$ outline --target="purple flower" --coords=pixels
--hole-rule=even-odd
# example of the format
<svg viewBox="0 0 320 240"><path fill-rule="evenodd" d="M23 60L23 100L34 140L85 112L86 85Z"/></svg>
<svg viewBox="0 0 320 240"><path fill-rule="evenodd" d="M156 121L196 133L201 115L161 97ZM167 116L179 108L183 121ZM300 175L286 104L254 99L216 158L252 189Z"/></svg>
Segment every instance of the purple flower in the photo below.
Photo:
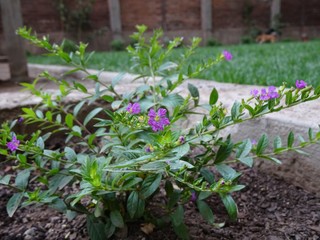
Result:
<svg viewBox="0 0 320 240"><path fill-rule="evenodd" d="M301 89L305 88L307 85L307 83L305 81L301 80L296 80L296 85L295 83L296 87L296 88Z"/></svg>
<svg viewBox="0 0 320 240"><path fill-rule="evenodd" d="M192 202L196 202L197 198L196 192L193 191L191 194L190 201Z"/></svg>
<svg viewBox="0 0 320 240"><path fill-rule="evenodd" d="M148 123L152 128L152 130L156 132L156 131L163 130L165 126L170 124L169 120L166 116L166 109L162 108L161 108L156 112L155 113L154 109L150 109L148 114L149 118Z"/></svg>
<svg viewBox="0 0 320 240"><path fill-rule="evenodd" d="M276 91L276 87L274 86L269 86L268 91L269 98L272 99L278 98L279 96L278 92Z"/></svg>
<svg viewBox="0 0 320 240"><path fill-rule="evenodd" d="M185 143L185 137L183 136L179 136L178 140L179 144L181 144Z"/></svg>
<svg viewBox="0 0 320 240"><path fill-rule="evenodd" d="M223 53L224 58L228 61L231 61L233 57L231 53L226 50L224 50Z"/></svg>
<svg viewBox="0 0 320 240"><path fill-rule="evenodd" d="M270 97L269 96L265 88L263 88L261 89L260 100L266 101L264 100L269 100Z"/></svg>
<svg viewBox="0 0 320 240"><path fill-rule="evenodd" d="M254 139L251 139L251 143L252 145L256 145L257 143L258 142Z"/></svg>
<svg viewBox="0 0 320 240"><path fill-rule="evenodd" d="M129 103L126 109L129 113L134 114L139 114L141 110L139 103Z"/></svg>
<svg viewBox="0 0 320 240"><path fill-rule="evenodd" d="M22 117L20 117L17 122L20 124L24 121L24 118Z"/></svg>
<svg viewBox="0 0 320 240"><path fill-rule="evenodd" d="M154 151L154 149L152 145L148 144L145 148L145 151L149 153L150 153Z"/></svg>
<svg viewBox="0 0 320 240"><path fill-rule="evenodd" d="M257 98L259 94L259 90L258 89L254 89L250 91L250 93L252 96L256 98L256 96Z"/></svg>
<svg viewBox="0 0 320 240"><path fill-rule="evenodd" d="M15 152L13 151L17 150L18 147L20 142L21 141L17 140L16 136L13 136L11 141L6 144L9 150L11 150L11 152Z"/></svg>

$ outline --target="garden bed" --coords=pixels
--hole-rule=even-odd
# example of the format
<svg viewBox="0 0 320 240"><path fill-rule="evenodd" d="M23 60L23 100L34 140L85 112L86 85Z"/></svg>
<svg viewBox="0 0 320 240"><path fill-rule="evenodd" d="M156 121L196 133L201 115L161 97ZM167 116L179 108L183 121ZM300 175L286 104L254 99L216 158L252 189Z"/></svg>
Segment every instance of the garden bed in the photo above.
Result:
<svg viewBox="0 0 320 240"><path fill-rule="evenodd" d="M289 184L279 177L268 175L255 168L245 169L243 175L240 179L241 183L247 185L245 189L233 195L238 204L239 212L238 220L234 222L229 221L225 209L219 199L213 196L207 200L216 216L216 223L227 222L223 228L216 228L205 222L197 211L195 204L191 201L186 208L185 219L188 226L191 239L268 239L275 240L286 239L317 240L320 236L320 197ZM87 239L85 217L80 215L70 222L61 214L44 206L19 209L12 218L8 217L5 205L12 193L8 188L0 186L0 239L4 240L23 239L42 240L65 239L76 240ZM178 239L169 225L162 228L156 227L152 233L146 236L141 230L141 223L129 225L127 237L117 237L113 239ZM166 200L158 193L150 207L154 213L158 214L159 204ZM1 166L1 171L5 170L5 166Z"/></svg>

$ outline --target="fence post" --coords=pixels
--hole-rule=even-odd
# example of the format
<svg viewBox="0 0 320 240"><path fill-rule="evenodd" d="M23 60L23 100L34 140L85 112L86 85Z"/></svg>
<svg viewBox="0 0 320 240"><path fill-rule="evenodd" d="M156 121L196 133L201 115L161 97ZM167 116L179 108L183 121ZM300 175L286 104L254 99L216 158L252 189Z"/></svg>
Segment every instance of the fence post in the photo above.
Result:
<svg viewBox="0 0 320 240"><path fill-rule="evenodd" d="M119 0L108 0L109 7L109 11L110 19L111 30L113 34L113 38L116 39L122 39L121 32L122 32L121 15L120 8L120 4Z"/></svg>
<svg viewBox="0 0 320 240"><path fill-rule="evenodd" d="M201 0L201 27L203 34L203 39L204 45L207 41L211 36L212 26L212 0Z"/></svg>
<svg viewBox="0 0 320 240"><path fill-rule="evenodd" d="M28 76L27 61L25 53L24 44L22 38L16 34L16 30L23 25L21 11L20 0L0 0L1 14L6 47L6 53L8 57L10 72L11 76L11 80L15 82L28 81Z"/></svg>
<svg viewBox="0 0 320 240"><path fill-rule="evenodd" d="M270 19L270 25L272 29L278 30L277 27L278 29L281 8L281 0L272 0L271 4Z"/></svg>

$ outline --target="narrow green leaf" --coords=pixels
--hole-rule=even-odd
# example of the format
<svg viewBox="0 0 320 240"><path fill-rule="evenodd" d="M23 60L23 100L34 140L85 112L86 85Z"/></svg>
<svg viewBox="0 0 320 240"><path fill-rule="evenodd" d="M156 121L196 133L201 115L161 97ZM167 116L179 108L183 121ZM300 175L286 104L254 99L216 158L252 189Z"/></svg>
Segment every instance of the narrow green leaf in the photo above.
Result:
<svg viewBox="0 0 320 240"><path fill-rule="evenodd" d="M218 100L219 95L218 94L218 90L217 92L216 88L212 88L214 89L212 90L210 95L209 102L210 105L214 105Z"/></svg>
<svg viewBox="0 0 320 240"><path fill-rule="evenodd" d="M13 195L12 196L7 203L6 208L7 212L9 217L12 217L15 212L20 204L23 197L23 193L19 192L21 193L16 193Z"/></svg>
<svg viewBox="0 0 320 240"><path fill-rule="evenodd" d="M94 117L100 112L104 109L100 107L93 109L86 117L84 120L83 125L86 126L90 120Z"/></svg>
<svg viewBox="0 0 320 240"><path fill-rule="evenodd" d="M178 226L183 223L184 217L184 210L182 206L180 205L179 204L175 211L171 214L171 217L173 225Z"/></svg>
<svg viewBox="0 0 320 240"><path fill-rule="evenodd" d="M239 118L240 114L240 103L237 101L235 101L231 109L231 116L232 120L237 120Z"/></svg>
<svg viewBox="0 0 320 240"><path fill-rule="evenodd" d="M199 199L196 203L200 213L202 216L208 223L213 224L214 224L214 217L213 213L211 209L206 202L200 200Z"/></svg>
<svg viewBox="0 0 320 240"><path fill-rule="evenodd" d="M251 152L252 144L250 139L247 139L245 140L241 143L237 149L236 156L236 158L243 158L245 157Z"/></svg>
<svg viewBox="0 0 320 240"><path fill-rule="evenodd" d="M263 134L260 138L257 144L256 153L258 156L262 154L265 150L267 147L269 142L268 138L266 134Z"/></svg>
<svg viewBox="0 0 320 240"><path fill-rule="evenodd" d="M231 219L231 220L235 221L237 218L238 211L237 206L235 202L231 196L232 195L220 194L220 196L224 205L225 206L229 216Z"/></svg>
<svg viewBox="0 0 320 240"><path fill-rule="evenodd" d="M174 232L176 233L179 238L180 239L184 240L188 240L190 239L188 231L188 229L184 223L183 223L179 225L173 225Z"/></svg>
<svg viewBox="0 0 320 240"><path fill-rule="evenodd" d="M73 113L74 117L76 117L83 106L85 102L86 101L82 101L78 103L74 108Z"/></svg>
<svg viewBox="0 0 320 240"><path fill-rule="evenodd" d="M159 186L161 181L162 175L160 174L156 174L154 175L148 175L145 179L142 184L140 193L142 198L145 199L152 195L157 189Z"/></svg>
<svg viewBox="0 0 320 240"><path fill-rule="evenodd" d="M124 72L122 72L120 73L112 79L111 85L113 88L122 80L126 73Z"/></svg>
<svg viewBox="0 0 320 240"><path fill-rule="evenodd" d="M127 202L127 209L130 217L133 218L134 218L134 217L136 213L138 208L139 196L137 192L136 191L132 191L129 196Z"/></svg>
<svg viewBox="0 0 320 240"><path fill-rule="evenodd" d="M288 136L287 144L288 148L292 148L294 141L294 134L291 130Z"/></svg>

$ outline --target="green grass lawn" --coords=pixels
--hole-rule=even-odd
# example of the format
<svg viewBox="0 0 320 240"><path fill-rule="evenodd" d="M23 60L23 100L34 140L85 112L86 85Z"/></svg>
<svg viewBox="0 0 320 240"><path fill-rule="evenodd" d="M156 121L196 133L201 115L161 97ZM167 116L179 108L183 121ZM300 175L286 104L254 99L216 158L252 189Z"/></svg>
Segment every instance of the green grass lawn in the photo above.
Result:
<svg viewBox="0 0 320 240"><path fill-rule="evenodd" d="M201 74L199 78L224 82L228 82L244 84L265 85L274 85L279 86L283 82L287 82L289 86L294 84L295 80L302 79L314 86L318 86L320 79L320 41L312 41L308 42L293 42L257 45L259 44L226 46L218 47L203 47L198 49L196 54L190 59L190 63L196 63L211 56L215 56L225 49L229 51L233 54L233 60L230 62L224 62ZM98 69L103 69L107 71L122 71L133 72L130 68L130 60L129 55L125 52L97 52L92 58L89 64L89 68ZM30 63L51 64L63 64L59 59L45 56L31 56L27 58ZM178 58L182 52L182 49L176 49L173 54L172 58Z"/></svg>

